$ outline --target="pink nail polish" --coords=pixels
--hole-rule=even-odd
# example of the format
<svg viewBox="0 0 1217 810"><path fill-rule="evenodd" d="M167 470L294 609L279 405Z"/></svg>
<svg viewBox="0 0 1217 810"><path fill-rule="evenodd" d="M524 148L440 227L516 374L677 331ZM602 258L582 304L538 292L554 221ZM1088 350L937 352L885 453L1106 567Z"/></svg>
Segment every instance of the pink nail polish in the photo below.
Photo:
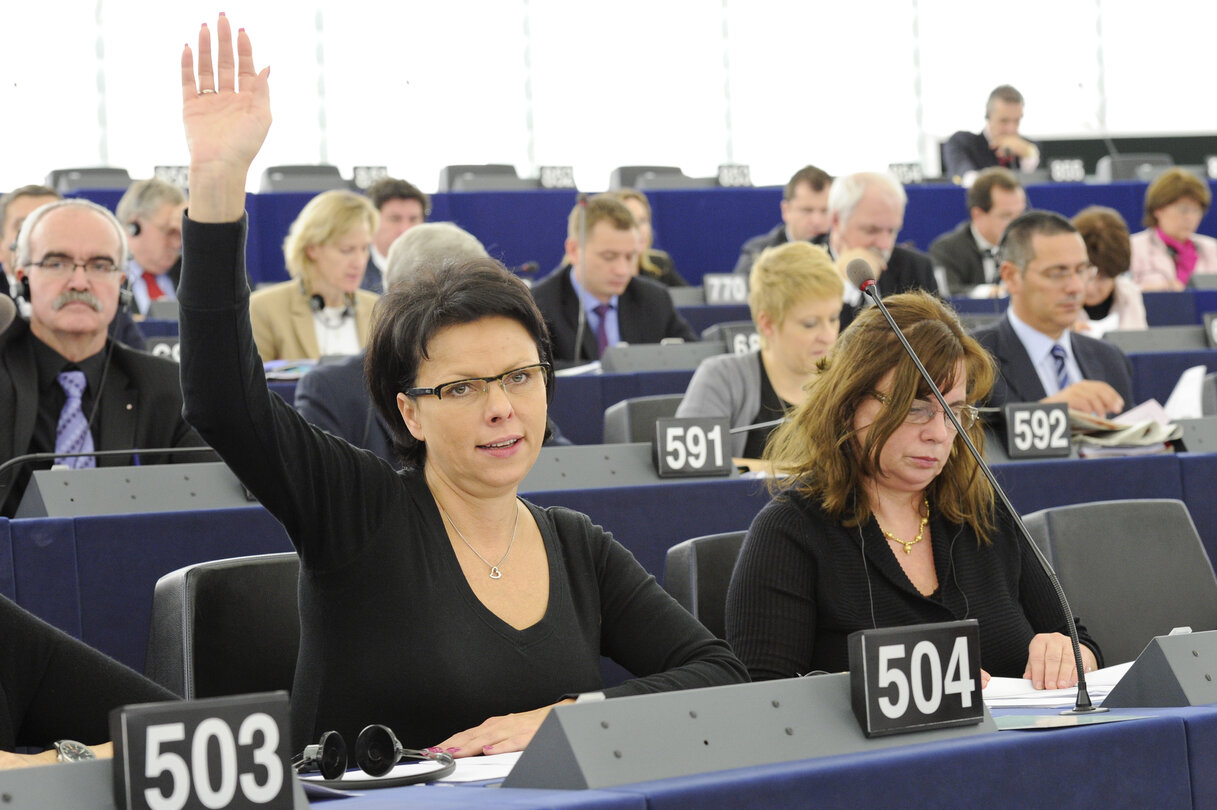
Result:
<svg viewBox="0 0 1217 810"><path fill-rule="evenodd" d="M483 752L492 752L495 748L491 745L487 745L482 748Z"/></svg>
<svg viewBox="0 0 1217 810"><path fill-rule="evenodd" d="M450 747L445 750L446 753L456 753L461 751L462 750L458 747Z"/></svg>
<svg viewBox="0 0 1217 810"><path fill-rule="evenodd" d="M434 753L438 753L443 752L441 751L443 750L438 747L428 747L426 750L429 752Z"/></svg>

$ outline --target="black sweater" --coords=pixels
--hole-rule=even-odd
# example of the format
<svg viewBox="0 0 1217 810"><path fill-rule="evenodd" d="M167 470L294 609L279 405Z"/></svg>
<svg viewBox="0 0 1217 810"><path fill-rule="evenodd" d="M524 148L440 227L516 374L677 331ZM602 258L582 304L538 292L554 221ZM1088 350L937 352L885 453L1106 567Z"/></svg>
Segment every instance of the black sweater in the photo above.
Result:
<svg viewBox="0 0 1217 810"><path fill-rule="evenodd" d="M269 511L283 523L300 556L301 644L291 701L294 750L334 728L352 743L358 731L369 722L389 725L407 747L431 746L494 715L535 709L576 693L601 690L600 655L611 657L639 678L605 691L610 697L746 681L743 665L660 588L626 549L583 515L566 509L528 506L542 534L549 562L550 590L546 614L536 625L516 631L477 600L463 574L421 472L397 472L386 462L312 426L268 390L251 335L244 265L244 224L206 225L185 221L183 282L180 288L182 371L186 416Z"/></svg>
<svg viewBox="0 0 1217 810"><path fill-rule="evenodd" d="M818 670L833 672L848 670L847 637L856 630L973 618L979 621L981 666L993 676L1022 677L1031 640L1035 633L1068 631L1051 582L1030 551L1025 550L1008 515L998 523L990 545L981 545L970 527L948 524L931 505L931 539L939 589L931 598L920 594L908 579L873 517L864 526L848 529L826 515L818 503L790 491L776 498L757 515L748 532L728 592L726 623L728 640L756 680L790 677ZM1101 659L1097 646L1079 623L1080 639Z"/></svg>
<svg viewBox="0 0 1217 810"><path fill-rule="evenodd" d="M7 599L0 596L0 750L10 751L17 747L49 748L52 742L66 737L92 745L109 740L108 712L121 705L177 699L174 695L98 651L37 618Z"/></svg>

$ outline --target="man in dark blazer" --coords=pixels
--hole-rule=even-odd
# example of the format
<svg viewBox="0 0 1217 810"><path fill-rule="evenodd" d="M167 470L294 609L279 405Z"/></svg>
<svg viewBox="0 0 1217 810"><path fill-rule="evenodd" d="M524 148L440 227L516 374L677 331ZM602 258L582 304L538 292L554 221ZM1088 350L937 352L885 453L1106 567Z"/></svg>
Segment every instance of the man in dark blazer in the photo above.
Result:
<svg viewBox="0 0 1217 810"><path fill-rule="evenodd" d="M1064 402L1072 409L1104 416L1121 413L1133 404L1131 362L1116 346L1070 331L1083 306L1086 283L1095 275L1082 238L1070 221L1052 212L1031 210L1013 221L1002 239L1001 276L1010 292L1010 305L1005 316L995 324L976 331L975 336L996 358L999 372L987 404L1000 408L1009 402Z"/></svg>
<svg viewBox="0 0 1217 810"><path fill-rule="evenodd" d="M881 296L917 289L939 294L939 289L929 256L917 250L896 245L896 238L902 227L907 197L902 185L887 173L858 173L838 178L834 181L829 199L831 228L829 233L812 241L827 248L843 275L850 262L856 259L864 259L877 276L877 288ZM840 324L843 330L851 321L864 296L859 289L847 282Z"/></svg>
<svg viewBox="0 0 1217 810"><path fill-rule="evenodd" d="M966 199L970 217L953 230L938 237L930 244L929 252L935 266L945 280L948 294L955 296L990 297L996 295L999 288L997 248L1005 227L1026 209L1026 193L1014 173L1001 167L991 167L980 172L974 184L968 189Z"/></svg>
<svg viewBox="0 0 1217 810"><path fill-rule="evenodd" d="M415 226L423 223L430 210L430 202L427 195L408 181L384 176L366 189L366 195L379 212L379 218L361 288L379 294L388 288L382 274L387 271L389 249L396 239Z"/></svg>
<svg viewBox="0 0 1217 810"><path fill-rule="evenodd" d="M969 187L979 171L990 166L1003 166L1014 170L1033 171L1039 166L1039 151L1035 144L1018 134L1023 115L1024 99L1020 92L1010 85L1001 85L992 91L986 103L985 128L979 133L960 131L954 133L943 146L943 175Z"/></svg>
<svg viewBox="0 0 1217 810"><path fill-rule="evenodd" d="M610 195L597 195L572 210L568 223L568 238L565 245L567 267L554 272L533 287L533 296L549 328L555 360L567 365L598 360L604 347L621 342L633 344L660 343L665 337L696 341L699 337L676 311L666 287L637 275L637 256L640 245L638 229L627 207Z"/></svg>
<svg viewBox="0 0 1217 810"><path fill-rule="evenodd" d="M16 316L0 336L0 413L11 415L11 431L0 431L0 462L28 453L69 451L57 444L57 437L71 422L69 384L59 380L65 373L82 372L84 385L75 413L87 420L74 451L200 446L204 442L182 417L182 399L177 364L107 339L107 329L116 314L126 257L125 235L116 218L105 209L82 199L63 200L40 208L27 218L18 237L15 272L21 286L28 284L31 319ZM0 480L0 513L11 516L19 503L30 474L29 466L16 471L9 486ZM85 461L83 466L122 466L166 460L137 454ZM203 460L196 453L173 460Z"/></svg>
<svg viewBox="0 0 1217 810"><path fill-rule="evenodd" d="M783 189L783 198L780 205L782 222L767 233L752 237L743 244L734 272L748 276L756 259L765 249L794 241L811 241L827 232L829 225L828 200L832 179L825 171L813 165L807 165L794 174Z"/></svg>

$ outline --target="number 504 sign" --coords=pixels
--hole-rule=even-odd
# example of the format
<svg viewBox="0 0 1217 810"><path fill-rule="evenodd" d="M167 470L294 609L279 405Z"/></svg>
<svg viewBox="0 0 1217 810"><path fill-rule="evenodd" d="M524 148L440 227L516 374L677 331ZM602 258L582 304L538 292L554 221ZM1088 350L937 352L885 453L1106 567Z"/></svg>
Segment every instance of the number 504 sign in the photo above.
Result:
<svg viewBox="0 0 1217 810"><path fill-rule="evenodd" d="M915 625L861 631L851 634L848 640L852 707L866 737L981 723L984 717L979 670L978 627L975 619L951 622Z"/></svg>

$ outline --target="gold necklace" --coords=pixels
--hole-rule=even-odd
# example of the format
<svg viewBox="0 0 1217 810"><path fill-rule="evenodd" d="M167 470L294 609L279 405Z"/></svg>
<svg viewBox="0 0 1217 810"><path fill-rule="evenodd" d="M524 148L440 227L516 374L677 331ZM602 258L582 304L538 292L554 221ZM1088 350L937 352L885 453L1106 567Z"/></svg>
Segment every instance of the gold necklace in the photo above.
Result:
<svg viewBox="0 0 1217 810"><path fill-rule="evenodd" d="M498 580L502 575L500 567L507 558L514 544L518 527L520 508L517 500L515 520L511 537L508 548L497 564L492 564L473 547L457 527L443 507L436 501L437 506L459 537L472 552L485 564L490 568L489 577Z"/></svg>
<svg viewBox="0 0 1217 810"><path fill-rule="evenodd" d="M904 541L880 526L882 532L887 539L903 545L905 554L910 554L913 546L923 540L926 527L928 523L929 513L928 499L923 498L923 504L925 508L925 515L921 518L919 531L915 538L910 541Z"/></svg>

